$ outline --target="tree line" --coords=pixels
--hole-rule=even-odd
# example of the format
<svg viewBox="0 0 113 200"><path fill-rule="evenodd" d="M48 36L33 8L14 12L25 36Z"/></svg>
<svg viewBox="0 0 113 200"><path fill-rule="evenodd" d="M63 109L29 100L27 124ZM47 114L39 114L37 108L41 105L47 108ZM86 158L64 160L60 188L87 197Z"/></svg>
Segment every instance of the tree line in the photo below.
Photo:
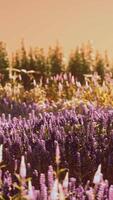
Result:
<svg viewBox="0 0 113 200"><path fill-rule="evenodd" d="M0 83L4 86L6 82L11 81L16 76L16 80L21 82L25 88L26 89L30 89L32 86L31 82L35 79L36 83L39 82L40 78L43 77L43 81L48 77L57 75L58 74L68 72L66 73L71 73L77 80L81 82L81 84L84 84L84 75L87 74L92 74L96 72L97 72L101 79L100 83L102 83L106 72L113 72L113 68L106 51L103 57L98 51L94 51L93 47L92 46L89 42L87 44L83 44L71 52L66 62L62 48L57 44L53 47L49 47L48 51L49 52L45 53L43 48L32 48L30 47L27 51L23 41L21 42L21 46L19 50L13 53L10 63L5 43L1 41L0 44Z"/></svg>

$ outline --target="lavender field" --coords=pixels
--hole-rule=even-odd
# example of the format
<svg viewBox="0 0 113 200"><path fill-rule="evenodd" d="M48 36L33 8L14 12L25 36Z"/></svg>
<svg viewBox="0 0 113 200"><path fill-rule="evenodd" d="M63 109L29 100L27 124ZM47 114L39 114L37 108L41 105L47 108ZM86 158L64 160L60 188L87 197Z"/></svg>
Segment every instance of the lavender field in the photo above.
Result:
<svg viewBox="0 0 113 200"><path fill-rule="evenodd" d="M46 84L44 86L41 79L38 85L37 83L31 90L27 91L18 84L13 85L8 83L0 88L0 199L29 200L112 200L113 198L113 114L113 80L111 74L106 74L103 84L98 83L100 79L97 73L85 79L85 84L83 85L79 82L70 74L58 75L46 80Z"/></svg>
<svg viewBox="0 0 113 200"><path fill-rule="evenodd" d="M0 200L113 200L113 33L113 0L107 0L19 0L0 0Z"/></svg>

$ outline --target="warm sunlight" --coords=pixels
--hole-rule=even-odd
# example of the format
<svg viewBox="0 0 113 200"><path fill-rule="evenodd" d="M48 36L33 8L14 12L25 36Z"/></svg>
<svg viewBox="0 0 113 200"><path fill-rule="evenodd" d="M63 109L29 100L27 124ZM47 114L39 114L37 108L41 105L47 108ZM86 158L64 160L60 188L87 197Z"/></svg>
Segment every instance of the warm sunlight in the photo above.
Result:
<svg viewBox="0 0 113 200"><path fill-rule="evenodd" d="M5 0L0 0L0 40L1 40L7 43L7 49L11 52L18 48L18 45L20 45L20 41L23 37L25 40L25 44L29 46L36 46L43 47L47 49L49 45L54 45L58 40L63 47L66 54L72 49L83 42L87 42L89 40L93 41L94 47L102 51L107 49L110 55L113 56L113 34L112 36L113 28L113 1L111 0L49 0L13 0L9 1Z"/></svg>

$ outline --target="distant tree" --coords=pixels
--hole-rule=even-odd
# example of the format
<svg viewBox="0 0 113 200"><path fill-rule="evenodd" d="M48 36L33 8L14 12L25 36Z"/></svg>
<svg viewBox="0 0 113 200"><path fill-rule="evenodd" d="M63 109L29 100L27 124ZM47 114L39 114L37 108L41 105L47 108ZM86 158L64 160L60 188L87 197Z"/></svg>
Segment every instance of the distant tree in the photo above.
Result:
<svg viewBox="0 0 113 200"><path fill-rule="evenodd" d="M24 43L23 39L21 43L20 57L20 61L21 65L20 64L21 68L22 69L29 70L29 62L27 53Z"/></svg>
<svg viewBox="0 0 113 200"><path fill-rule="evenodd" d="M8 80L9 76L8 74L9 74L8 70L9 64L8 53L7 55L6 47L5 42L4 44L1 40L0 45L0 82L4 85L7 80Z"/></svg>
<svg viewBox="0 0 113 200"><path fill-rule="evenodd" d="M28 55L28 69L30 70L34 70L35 72L36 68L36 64L34 56L33 49L30 47Z"/></svg>
<svg viewBox="0 0 113 200"><path fill-rule="evenodd" d="M30 78L27 72L28 70L29 72L29 61L26 49L25 48L24 42L23 39L21 43L20 58L20 65L22 80L23 84L25 88L26 89L30 89Z"/></svg>
<svg viewBox="0 0 113 200"><path fill-rule="evenodd" d="M21 82L21 78L22 80L21 75L21 67L20 58L19 51L14 52L16 53L12 53L11 66L10 64L9 75L10 80L12 83L16 82L14 83L18 82Z"/></svg>
<svg viewBox="0 0 113 200"><path fill-rule="evenodd" d="M12 59L13 59L13 68L20 69L21 69L21 63L20 56L18 51L16 51Z"/></svg>
<svg viewBox="0 0 113 200"><path fill-rule="evenodd" d="M84 74L88 74L91 73L90 67L90 63L86 57L85 56L85 52L83 48L81 50L78 46L75 51L76 52L73 52L70 56L68 65L67 69L68 67L68 71L72 73L72 75L74 75L78 80L79 81L83 84L84 82Z"/></svg>
<svg viewBox="0 0 113 200"><path fill-rule="evenodd" d="M108 56L108 52L106 51L105 50L104 57L104 64L105 72L109 73L111 70L111 65L110 60Z"/></svg>
<svg viewBox="0 0 113 200"><path fill-rule="evenodd" d="M100 54L97 52L96 57L95 71L96 71L101 78L101 81L100 82L102 83L104 79L105 73L105 66L104 61Z"/></svg>
<svg viewBox="0 0 113 200"><path fill-rule="evenodd" d="M59 74L64 71L63 56L63 54L60 47L58 46L60 45L56 45L55 48L50 47L48 52L47 61L48 69L50 70L48 70L50 75L55 76L53 75Z"/></svg>
<svg viewBox="0 0 113 200"><path fill-rule="evenodd" d="M35 64L35 69L36 73L35 77L38 82L41 76L43 77L46 77L48 73L47 65L46 62L46 58L44 53L44 49L42 48L37 48L34 50Z"/></svg>

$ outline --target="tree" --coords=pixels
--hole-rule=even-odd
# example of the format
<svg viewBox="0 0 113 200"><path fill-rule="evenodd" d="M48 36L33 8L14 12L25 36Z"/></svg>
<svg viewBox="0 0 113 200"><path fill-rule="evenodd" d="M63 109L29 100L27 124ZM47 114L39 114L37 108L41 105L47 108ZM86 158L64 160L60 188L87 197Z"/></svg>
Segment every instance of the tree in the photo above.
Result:
<svg viewBox="0 0 113 200"><path fill-rule="evenodd" d="M21 45L20 56L20 60L21 66L20 64L21 68L22 69L29 70L29 62L26 49L25 48L24 42L22 39Z"/></svg>
<svg viewBox="0 0 113 200"><path fill-rule="evenodd" d="M6 50L6 46L5 43L1 42L0 43L0 81L4 86L5 83L8 79L8 74L9 62L8 55Z"/></svg>
<svg viewBox="0 0 113 200"><path fill-rule="evenodd" d="M15 60L13 62L13 66L12 67L17 69L21 69L21 65L19 53L17 50L12 59Z"/></svg>
<svg viewBox="0 0 113 200"><path fill-rule="evenodd" d="M68 65L68 72L71 72L78 80L79 81L83 84L85 80L84 79L84 74L88 74L91 73L90 67L90 63L86 57L85 58L85 53L84 48L81 48L81 50L78 46L75 51L76 52L72 52L72 55L71 53Z"/></svg>
<svg viewBox="0 0 113 200"><path fill-rule="evenodd" d="M101 78L101 84L103 82L105 74L105 70L104 61L98 52L97 51L96 60L95 70Z"/></svg>
<svg viewBox="0 0 113 200"><path fill-rule="evenodd" d="M34 59L33 49L31 48L29 49L28 58L28 66L29 70L36 70L36 67L35 69L36 65L35 58Z"/></svg>
<svg viewBox="0 0 113 200"><path fill-rule="evenodd" d="M29 69L29 61L26 50L24 45L24 41L22 40L21 44L20 59L20 68L22 72L21 71L22 81L25 89L30 89L30 78L27 73L27 72Z"/></svg>
<svg viewBox="0 0 113 200"><path fill-rule="evenodd" d="M36 74L35 74L37 82L38 80L39 82L40 77L43 76L41 77L46 77L48 72L46 62L46 60L43 48L36 48L34 52L35 62L35 68Z"/></svg>
<svg viewBox="0 0 113 200"><path fill-rule="evenodd" d="M64 71L63 56L63 54L60 47L57 45L56 44L55 48L51 48L51 46L49 49L47 59L47 63L50 75L55 76L53 75L59 74Z"/></svg>

